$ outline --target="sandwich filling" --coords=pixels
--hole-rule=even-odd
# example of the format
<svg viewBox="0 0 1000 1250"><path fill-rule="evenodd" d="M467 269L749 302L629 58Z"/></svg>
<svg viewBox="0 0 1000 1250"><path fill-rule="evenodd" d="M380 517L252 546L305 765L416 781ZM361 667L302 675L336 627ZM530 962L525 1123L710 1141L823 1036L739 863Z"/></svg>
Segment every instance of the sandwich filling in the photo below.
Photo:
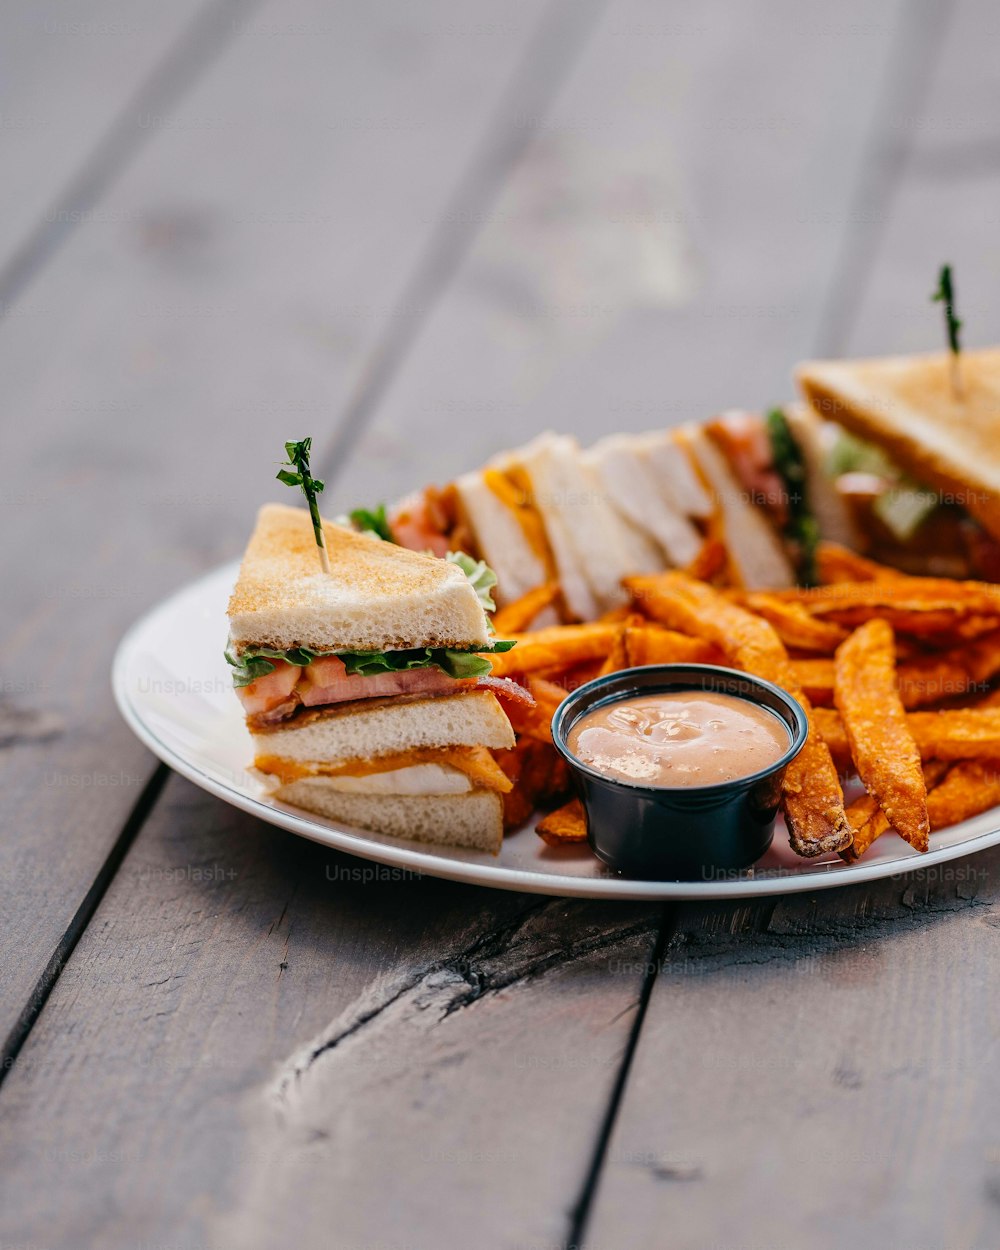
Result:
<svg viewBox="0 0 1000 1250"><path fill-rule="evenodd" d="M973 577L992 581L1000 580L1000 543L965 509L959 496L930 489L903 471L882 449L840 429L829 457L827 472L850 507L860 531L865 534L869 553L878 560L909 572L964 578Z"/></svg>
<svg viewBox="0 0 1000 1250"><path fill-rule="evenodd" d="M395 696L449 694L482 685L515 700L529 697L523 687L507 678L492 677L488 653L420 648L405 651L324 653L298 648L284 653L265 648L249 648L238 656L230 646L225 655L232 668L235 689L252 727L264 727L292 718L300 708L316 708L360 700ZM497 640L492 651L503 652L514 646L514 641Z"/></svg>
<svg viewBox="0 0 1000 1250"><path fill-rule="evenodd" d="M313 709L366 699L403 696L451 694L481 683L514 699L530 695L510 679L492 678L489 654L506 652L516 644L511 640L494 639L489 647L418 647L380 651L322 650L306 646L278 649L265 645L229 643L224 656L231 669L234 687L252 728L266 728L295 717L300 708ZM491 594L497 578L488 566L460 552L448 552L445 559L461 568L485 612L496 609ZM381 539L392 541L384 506L372 511L358 509L350 516L355 525Z"/></svg>
<svg viewBox="0 0 1000 1250"><path fill-rule="evenodd" d="M286 784L307 777L320 776L349 782L344 788L358 792L375 791L386 786L353 784L360 779L380 777L398 793L398 783L406 783L408 792L417 793L465 792L474 788L506 793L512 789L512 783L485 747L452 746L436 748L413 748L376 757L335 762L307 761L263 754L255 757L255 767Z"/></svg>
<svg viewBox="0 0 1000 1250"><path fill-rule="evenodd" d="M742 411L726 413L707 425L707 433L726 459L730 468L744 490L747 502L763 511L780 537L795 570L797 583L808 586L816 583L815 556L821 533L808 497L807 476L803 455L781 409L774 409L766 415Z"/></svg>

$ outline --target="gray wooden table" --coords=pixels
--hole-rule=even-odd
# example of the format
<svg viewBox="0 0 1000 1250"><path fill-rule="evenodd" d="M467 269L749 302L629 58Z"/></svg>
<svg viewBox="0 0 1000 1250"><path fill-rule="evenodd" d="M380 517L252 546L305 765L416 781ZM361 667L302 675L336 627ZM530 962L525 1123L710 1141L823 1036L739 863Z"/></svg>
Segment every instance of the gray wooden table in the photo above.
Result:
<svg viewBox="0 0 1000 1250"><path fill-rule="evenodd" d="M283 1247L365 1250L887 1247L963 1250L1000 1246L1000 1000L991 988L1000 942L1000 851L866 887L740 906L610 906L504 894L383 872L255 822L159 768L120 722L109 695L108 664L122 630L168 591L240 550L283 438L314 434L333 506L375 502L455 472L548 426L592 437L787 398L793 362L807 355L935 347L940 329L926 298L939 262L955 263L970 343L1000 338L1000 16L991 1L717 0L698 6L643 0L270 0L7 0L0 47L0 367L4 452L0 466L0 760L4 793L0 882L0 1248L232 1250Z"/></svg>

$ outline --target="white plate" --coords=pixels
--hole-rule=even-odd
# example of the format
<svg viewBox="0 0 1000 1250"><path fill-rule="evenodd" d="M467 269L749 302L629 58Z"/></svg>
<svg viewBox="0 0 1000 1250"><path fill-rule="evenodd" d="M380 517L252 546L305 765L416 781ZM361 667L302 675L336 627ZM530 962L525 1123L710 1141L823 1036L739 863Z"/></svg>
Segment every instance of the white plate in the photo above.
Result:
<svg viewBox="0 0 1000 1250"><path fill-rule="evenodd" d="M224 609L239 566L235 563L220 568L169 598L136 623L120 643L113 666L113 687L118 706L133 731L164 762L202 788L252 815L325 845L395 869L498 888L551 895L629 899L715 899L800 892L877 879L935 865L1000 843L1000 808L933 835L931 852L920 857L894 834L883 835L860 864L848 866L834 856L808 862L792 855L780 820L771 851L751 869L719 879L693 882L652 882L628 880L611 873L583 847L547 848L529 826L507 837L499 857L455 848L435 848L337 825L267 797L246 767L253 752L223 654L227 633Z"/></svg>

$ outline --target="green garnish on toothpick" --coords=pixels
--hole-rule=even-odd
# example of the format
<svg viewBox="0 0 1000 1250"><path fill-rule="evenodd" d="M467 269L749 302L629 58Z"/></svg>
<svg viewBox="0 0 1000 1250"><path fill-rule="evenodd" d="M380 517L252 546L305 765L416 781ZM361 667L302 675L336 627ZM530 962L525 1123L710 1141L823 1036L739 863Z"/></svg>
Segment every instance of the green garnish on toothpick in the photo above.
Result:
<svg viewBox="0 0 1000 1250"><path fill-rule="evenodd" d="M299 441L285 442L285 448L288 460L284 462L290 468L280 470L276 475L277 479L287 485L301 487L308 505L322 568L325 573L330 573L330 567L324 531L317 504L317 496L324 490L324 481L312 477L309 462L311 447L311 437Z"/></svg>
<svg viewBox="0 0 1000 1250"><path fill-rule="evenodd" d="M954 398L959 399L964 398L960 368L961 350L959 334L963 324L955 313L954 287L951 266L946 264L941 267L936 291L931 296L932 302L941 302L944 306L946 330L951 356L951 386Z"/></svg>

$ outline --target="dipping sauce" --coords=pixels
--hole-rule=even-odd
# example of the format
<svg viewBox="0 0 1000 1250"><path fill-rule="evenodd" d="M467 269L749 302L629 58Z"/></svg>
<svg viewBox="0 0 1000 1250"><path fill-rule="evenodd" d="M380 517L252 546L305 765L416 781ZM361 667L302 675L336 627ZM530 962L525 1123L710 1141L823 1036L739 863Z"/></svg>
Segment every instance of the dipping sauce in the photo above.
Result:
<svg viewBox="0 0 1000 1250"><path fill-rule="evenodd" d="M610 777L638 785L670 788L707 786L749 776L776 763L792 744L789 729L776 713L746 699L712 690L689 690L626 698L586 713L572 726L567 739L568 748L584 763Z"/></svg>

